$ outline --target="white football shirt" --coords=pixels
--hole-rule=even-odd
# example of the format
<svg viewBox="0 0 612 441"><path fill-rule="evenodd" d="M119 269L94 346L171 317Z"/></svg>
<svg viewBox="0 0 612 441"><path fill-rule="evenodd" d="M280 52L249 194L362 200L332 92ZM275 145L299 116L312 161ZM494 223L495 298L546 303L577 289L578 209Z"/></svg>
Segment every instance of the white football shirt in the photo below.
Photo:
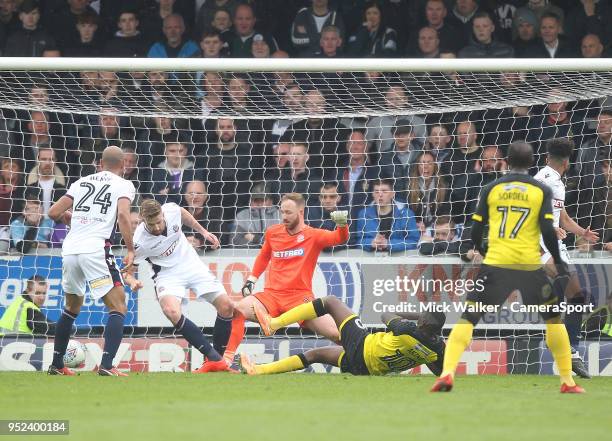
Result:
<svg viewBox="0 0 612 441"><path fill-rule="evenodd" d="M534 177L537 180L547 185L552 190L553 220L554 227L559 227L560 223L560 216L561 212L564 208L565 196L565 185L560 174L552 168L548 166L546 166L539 171Z"/></svg>
<svg viewBox="0 0 612 441"><path fill-rule="evenodd" d="M135 196L135 189L132 182L108 171L103 171L79 179L70 186L65 195L73 199L72 219L69 231L63 243L62 250L63 255L81 254L92 253L104 248L106 241L112 237L116 225L118 204L119 199L126 198L132 203Z"/></svg>
<svg viewBox="0 0 612 441"><path fill-rule="evenodd" d="M144 222L140 223L136 229L134 234L135 262L139 263L147 259L152 264L161 267L167 268L176 266L180 271L184 271L191 264L200 265L200 259L197 253L185 236L182 230L181 208L176 203L167 203L162 206L162 213L166 226L165 234L157 235L152 235L145 227Z"/></svg>

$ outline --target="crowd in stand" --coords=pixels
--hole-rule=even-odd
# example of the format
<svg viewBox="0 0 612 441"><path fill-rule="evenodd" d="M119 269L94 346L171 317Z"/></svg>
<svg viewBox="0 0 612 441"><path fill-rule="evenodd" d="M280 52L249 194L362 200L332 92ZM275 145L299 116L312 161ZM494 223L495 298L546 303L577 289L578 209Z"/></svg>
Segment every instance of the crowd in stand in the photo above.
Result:
<svg viewBox="0 0 612 441"><path fill-rule="evenodd" d="M98 170L100 152L108 145L119 145L126 154L125 177L134 182L140 200L151 197L184 206L227 247L260 247L266 227L279 221L278 199L282 193L297 192L306 195L308 223L316 227L333 228L329 213L337 209L348 209L352 219L349 247L388 253L418 249L422 254L473 254L468 239L470 214L474 212L480 188L506 172L505 151L510 142L523 139L533 144L539 167L544 166L547 139L570 136L576 146L567 178L566 208L571 216L600 234L601 242L593 245L571 236L566 241L583 249L612 249L612 168L612 100L591 100L572 102L549 99L548 105L404 116L290 118L291 113L321 115L335 109L375 106L386 109L403 108L414 94L419 77L373 73L229 75L217 72L185 73L157 72L83 72L55 77L31 75L17 87L11 72L0 75L2 93L26 96L33 109L65 105L72 112L3 109L0 124L0 253L10 248L23 253L61 245L67 227L45 217L50 205L78 178ZM603 0L560 1L392 0L383 1L333 0L206 0L110 1L66 0L0 0L0 46L5 56L184 57L469 57L606 57L612 42L612 5ZM178 107L200 110L200 118L118 116L136 107L172 110ZM460 74L445 73L436 78L436 91L461 90L465 83ZM518 74L498 74L498 87L510 89L530 79ZM282 119L249 119L247 115L272 109ZM190 240L198 249L207 246L199 236L187 231ZM95 113L79 113L78 108L97 109ZM547 90L554 98L557 84ZM139 222L136 208L132 220Z"/></svg>

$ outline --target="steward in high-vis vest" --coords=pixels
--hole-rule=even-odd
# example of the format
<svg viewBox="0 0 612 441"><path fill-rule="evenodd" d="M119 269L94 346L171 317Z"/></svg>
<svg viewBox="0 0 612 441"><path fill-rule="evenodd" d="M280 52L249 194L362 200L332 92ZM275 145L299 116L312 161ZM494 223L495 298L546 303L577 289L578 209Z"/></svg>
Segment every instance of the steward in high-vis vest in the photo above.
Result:
<svg viewBox="0 0 612 441"><path fill-rule="evenodd" d="M48 321L45 315L41 312L40 307L45 303L48 287L47 280L38 274L28 278L26 290L9 305L0 319L0 337L6 335L24 334L51 335L55 334L55 323Z"/></svg>

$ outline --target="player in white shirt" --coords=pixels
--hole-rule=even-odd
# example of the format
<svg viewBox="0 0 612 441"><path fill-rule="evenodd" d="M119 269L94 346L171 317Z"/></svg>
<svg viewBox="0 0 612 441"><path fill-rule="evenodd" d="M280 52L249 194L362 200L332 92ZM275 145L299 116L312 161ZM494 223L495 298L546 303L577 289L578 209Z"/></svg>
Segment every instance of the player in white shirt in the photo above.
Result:
<svg viewBox="0 0 612 441"><path fill-rule="evenodd" d="M573 142L566 138L556 138L547 141L547 165L535 175L535 179L547 185L552 191L553 215L553 223L559 239L559 249L563 261L570 265L570 259L565 245L562 241L567 235L567 231L590 242L596 242L599 235L588 228L581 228L568 214L565 208L565 185L562 178L569 168L573 147ZM581 377L586 378L590 377L586 368L577 350L579 342L582 317L580 313L565 314L564 320L569 336L572 349L572 370ZM584 304L587 297L586 292L581 289L577 275L573 271L568 282L558 287L565 290L564 295L568 303L579 304ZM549 276L554 278L557 274L553 259L543 243L542 237L539 237L543 253L541 259Z"/></svg>
<svg viewBox="0 0 612 441"><path fill-rule="evenodd" d="M135 190L131 182L122 178L124 167L123 151L115 146L109 146L103 152L101 161L102 171L79 179L70 186L66 194L50 207L48 216L71 227L62 245L62 286L65 297L65 308L56 326L53 361L47 372L52 375L75 375L72 371L64 366L63 359L69 339L73 323L80 311L87 286L93 299L102 299L109 311L104 333L104 350L98 373L103 376L127 376L111 365L122 340L126 306L126 301L122 278L110 248L110 239L117 223L127 248L127 254L123 262L126 268L133 263L134 255L130 217L130 205L134 198ZM130 287L135 290L141 285L134 282Z"/></svg>
<svg viewBox="0 0 612 441"><path fill-rule="evenodd" d="M227 363L223 360L222 356L230 336L234 310L234 306L223 286L202 261L183 233L182 228L183 223L201 234L215 248L220 247L218 238L203 228L187 210L173 203L160 204L151 198L141 203L140 214L142 221L134 232L135 264L126 274L126 281L132 282L136 264L147 261L152 265L156 295L164 314L191 345L199 350L207 360L196 372L200 373L229 370ZM213 346L208 342L201 329L182 314L182 305L187 302L188 289L194 291L198 298L208 301L215 307L218 313L213 330Z"/></svg>

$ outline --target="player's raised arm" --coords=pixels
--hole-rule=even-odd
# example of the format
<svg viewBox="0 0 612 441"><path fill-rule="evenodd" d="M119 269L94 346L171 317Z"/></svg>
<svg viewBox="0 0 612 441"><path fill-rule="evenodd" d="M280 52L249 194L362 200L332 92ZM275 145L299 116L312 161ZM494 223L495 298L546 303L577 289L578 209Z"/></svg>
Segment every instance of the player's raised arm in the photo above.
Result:
<svg viewBox="0 0 612 441"><path fill-rule="evenodd" d="M191 213L184 208L181 208L181 219L183 224L196 231L202 235L206 241L212 244L213 248L216 249L220 247L220 242L218 238L213 234L208 231L195 219Z"/></svg>
<svg viewBox="0 0 612 441"><path fill-rule="evenodd" d="M133 232L131 227L130 210L131 200L125 197L121 197L117 203L117 222L123 239L127 249L127 254L123 261L125 268L129 268L133 263L134 259Z"/></svg>
<svg viewBox="0 0 612 441"><path fill-rule="evenodd" d="M49 208L48 214L49 218L50 218L56 222L60 222L69 225L71 218L71 210L73 203L72 197L64 195L56 202Z"/></svg>
<svg viewBox="0 0 612 441"><path fill-rule="evenodd" d="M335 211L331 213L331 218L335 223L337 227L334 231L321 230L318 236L318 242L322 248L326 248L343 244L349 239L348 216L348 211Z"/></svg>

